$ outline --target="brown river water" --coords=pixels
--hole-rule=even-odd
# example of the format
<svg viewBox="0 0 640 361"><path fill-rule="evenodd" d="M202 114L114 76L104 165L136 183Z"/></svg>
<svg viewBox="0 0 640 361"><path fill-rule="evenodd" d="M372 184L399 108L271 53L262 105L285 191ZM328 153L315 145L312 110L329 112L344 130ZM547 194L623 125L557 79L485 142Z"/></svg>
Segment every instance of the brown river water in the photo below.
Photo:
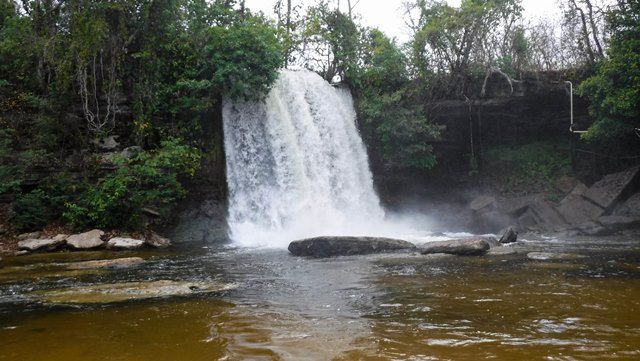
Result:
<svg viewBox="0 0 640 361"><path fill-rule="evenodd" d="M401 254L323 259L292 258L285 250L232 249L221 245L180 245L170 252L78 253L28 256L3 260L0 270L0 360L80 360L147 361L176 360L581 360L640 360L640 242L633 240L594 240L570 241L544 240L526 243L529 250L570 253L574 256L553 260L529 260L524 253L470 257L405 255ZM234 289L206 294L94 305L51 305L31 296L31 292L104 283L157 280L161 279L233 283ZM134 269L109 270L63 270L59 263L116 256L142 256L148 262Z"/></svg>

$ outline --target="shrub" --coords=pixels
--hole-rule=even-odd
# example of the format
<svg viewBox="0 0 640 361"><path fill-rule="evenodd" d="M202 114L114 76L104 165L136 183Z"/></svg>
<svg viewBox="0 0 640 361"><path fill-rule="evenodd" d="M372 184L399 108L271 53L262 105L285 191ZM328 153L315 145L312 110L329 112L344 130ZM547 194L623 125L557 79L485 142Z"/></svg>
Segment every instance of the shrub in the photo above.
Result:
<svg viewBox="0 0 640 361"><path fill-rule="evenodd" d="M13 221L17 230L22 231L31 231L40 229L48 223L47 209L45 201L45 195L43 191L39 189L33 191L18 197L13 204L13 210L15 214Z"/></svg>
<svg viewBox="0 0 640 361"><path fill-rule="evenodd" d="M154 151L144 151L129 160L121 158L116 161L119 167L116 172L102 179L96 184L90 187L79 198L77 202L67 203L64 216L74 227L129 228L138 230L141 226L141 218L144 208L152 208L158 211L164 219L176 202L187 193L179 180L179 176L193 176L199 164L200 152L195 148L184 144L178 139L170 139L162 142L160 148Z"/></svg>

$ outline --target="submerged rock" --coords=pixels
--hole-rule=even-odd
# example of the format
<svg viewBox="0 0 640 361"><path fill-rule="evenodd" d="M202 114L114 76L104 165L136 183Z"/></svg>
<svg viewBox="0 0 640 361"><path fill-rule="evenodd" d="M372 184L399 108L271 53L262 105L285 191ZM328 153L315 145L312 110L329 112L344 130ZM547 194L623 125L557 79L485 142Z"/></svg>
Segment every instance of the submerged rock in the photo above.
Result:
<svg viewBox="0 0 640 361"><path fill-rule="evenodd" d="M91 304L110 303L153 298L190 295L217 292L232 289L235 285L217 282L195 282L164 280L157 281L133 282L122 283L102 284L79 287L73 287L62 289L32 292L31 295L47 303L72 304Z"/></svg>
<svg viewBox="0 0 640 361"><path fill-rule="evenodd" d="M145 242L141 240L129 238L119 237L112 237L107 243L107 248L110 249L127 250L136 249L140 248L145 245Z"/></svg>
<svg viewBox="0 0 640 361"><path fill-rule="evenodd" d="M503 244L513 243L517 241L518 234L513 227L509 227L504 232L503 230L502 235L499 241L502 245Z"/></svg>
<svg viewBox="0 0 640 361"><path fill-rule="evenodd" d="M65 238L57 238L45 239L31 239L23 240L18 242L18 249L24 251L34 252L39 251L53 251L59 248L65 244Z"/></svg>
<svg viewBox="0 0 640 361"><path fill-rule="evenodd" d="M535 260L567 260L583 258L584 256L576 254L566 253L560 253L538 252L531 252L527 254L527 258Z"/></svg>
<svg viewBox="0 0 640 361"><path fill-rule="evenodd" d="M407 250L411 250L417 248L412 243L402 240L378 237L358 237L326 236L294 241L289 244L288 249L295 256L325 257L355 255L360 255Z"/></svg>
<svg viewBox="0 0 640 361"><path fill-rule="evenodd" d="M82 250L93 249L101 247L104 245L104 241L100 238L104 235L104 232L97 229L95 229L88 232L72 235L67 238L67 245L73 249Z"/></svg>
<svg viewBox="0 0 640 361"><path fill-rule="evenodd" d="M444 241L432 242L427 243L419 247L421 253L426 254L443 253L464 256L472 256L485 254L491 248L489 243L486 239L480 238L472 238L468 239L464 239Z"/></svg>
<svg viewBox="0 0 640 361"><path fill-rule="evenodd" d="M94 269L109 268L113 269L124 268L128 268L136 266L145 263L145 260L139 257L126 257L128 258L123 258L102 260L98 260L69 263L65 264L66 268L75 270L84 269Z"/></svg>

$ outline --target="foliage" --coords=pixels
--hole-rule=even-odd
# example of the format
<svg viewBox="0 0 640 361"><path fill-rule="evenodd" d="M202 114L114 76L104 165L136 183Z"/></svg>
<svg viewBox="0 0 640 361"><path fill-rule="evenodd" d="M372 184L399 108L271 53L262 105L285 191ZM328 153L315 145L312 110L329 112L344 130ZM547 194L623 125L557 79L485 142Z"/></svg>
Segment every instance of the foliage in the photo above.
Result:
<svg viewBox="0 0 640 361"><path fill-rule="evenodd" d="M553 181L569 172L571 164L570 152L567 144L548 141L544 141L514 146L495 146L487 150L485 154L485 160L487 164L487 174L494 178L496 182L511 192L533 193L538 192L548 192L552 190Z"/></svg>
<svg viewBox="0 0 640 361"><path fill-rule="evenodd" d="M276 79L284 58L281 46L277 39L275 29L258 18L247 19L242 23L227 28L221 27L213 27L209 29L208 40L204 48L204 55L211 64L213 84L223 90L225 94L232 98L254 99L259 98L267 92L270 86Z"/></svg>
<svg viewBox="0 0 640 361"><path fill-rule="evenodd" d="M96 184L89 187L75 202L67 203L64 216L74 227L97 227L114 228L118 227L137 228L141 226L140 220L145 207L157 210L162 217L166 217L176 201L184 197L185 191L179 177L185 176L192 177L199 166L200 154L197 149L185 144L180 140L175 138L163 141L158 149L154 151L141 152L131 159L119 159L117 163L119 167L116 172L102 179Z"/></svg>
<svg viewBox="0 0 640 361"><path fill-rule="evenodd" d="M303 34L306 50L302 55L305 67L312 69L320 74L328 81L333 81L337 75L342 80L348 80L349 73L357 70L361 31L352 18L337 9L330 9L328 1L320 1L317 5L309 9L305 22Z"/></svg>
<svg viewBox="0 0 640 361"><path fill-rule="evenodd" d="M397 46L379 30L373 28L367 35L363 52L363 68L352 79L358 99L357 109L365 136L378 152L388 167L408 167L422 169L430 169L436 165L436 160L428 141L437 138L439 134L438 128L427 120L414 91L408 77L405 57Z"/></svg>
<svg viewBox="0 0 640 361"><path fill-rule="evenodd" d="M48 223L61 217L66 204L74 194L76 184L71 178L64 174L60 174L53 177L48 177L43 180L37 188L25 194L20 195L15 201L12 206L15 215L13 223L18 231L31 231L40 229Z"/></svg>
<svg viewBox="0 0 640 361"><path fill-rule="evenodd" d="M41 190L37 189L16 199L12 206L15 216L13 222L17 230L22 231L31 231L40 229L48 223L47 210L44 200L46 197L45 193Z"/></svg>
<svg viewBox="0 0 640 361"><path fill-rule="evenodd" d="M636 1L621 1L618 9L610 14L609 20L612 34L611 43L607 58L600 63L596 74L583 82L579 89L581 94L589 97L591 101L590 112L597 119L584 136L586 140L611 148L626 144L633 138L636 142L634 128L640 127L640 4Z"/></svg>

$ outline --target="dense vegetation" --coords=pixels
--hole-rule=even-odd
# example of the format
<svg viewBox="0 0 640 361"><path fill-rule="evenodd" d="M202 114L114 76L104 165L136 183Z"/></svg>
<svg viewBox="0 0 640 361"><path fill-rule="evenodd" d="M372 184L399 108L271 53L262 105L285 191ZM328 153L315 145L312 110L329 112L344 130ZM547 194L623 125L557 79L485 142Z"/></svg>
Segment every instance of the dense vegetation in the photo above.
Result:
<svg viewBox="0 0 640 361"><path fill-rule="evenodd" d="M389 169L430 169L438 163L430 143L438 138L441 128L432 121L431 103L444 98L470 101L484 97L487 79L498 76L511 85L532 74L559 70L587 79L579 90L591 100L591 109L596 121L584 138L607 152L621 144L619 137L635 137L634 128L639 127L640 91L640 9L636 0L623 0L607 5L594 0L564 0L565 18L559 33L556 25L544 22L532 23L523 18L520 0L463 0L457 8L442 1L405 1L406 21L412 34L409 42L402 45L379 30L363 26L351 6L338 8L334 1L319 0L306 7L299 0L275 1L273 21L245 7L244 1L224 0L21 0L0 0L0 194L10 197L12 222L17 230L36 229L55 221L78 227L145 227L148 213L162 220L185 194L185 181L199 172L203 160L203 114L219 106L222 98L261 99L275 80L280 67L313 69L329 81L342 81L350 87L355 97L361 129L373 158ZM118 140L124 152L107 152L103 143ZM33 177L42 168L47 177Z"/></svg>
<svg viewBox="0 0 640 361"><path fill-rule="evenodd" d="M256 98L262 96L277 76L283 57L276 29L262 17L237 8L234 1L175 0L143 1L124 0L108 1L81 0L73 1L25 1L19 6L10 0L0 0L0 158L0 193L17 194L13 207L15 226L20 230L34 229L54 220L62 220L76 227L134 227L143 224L140 220L143 209L165 216L172 205L185 194L181 180L195 175L201 155L198 145L201 134L200 115L225 96L236 98ZM123 155L100 152L99 139L113 140L108 136L118 136L117 141L124 145L138 146ZM24 177L38 168L54 169L54 175L35 184Z"/></svg>

